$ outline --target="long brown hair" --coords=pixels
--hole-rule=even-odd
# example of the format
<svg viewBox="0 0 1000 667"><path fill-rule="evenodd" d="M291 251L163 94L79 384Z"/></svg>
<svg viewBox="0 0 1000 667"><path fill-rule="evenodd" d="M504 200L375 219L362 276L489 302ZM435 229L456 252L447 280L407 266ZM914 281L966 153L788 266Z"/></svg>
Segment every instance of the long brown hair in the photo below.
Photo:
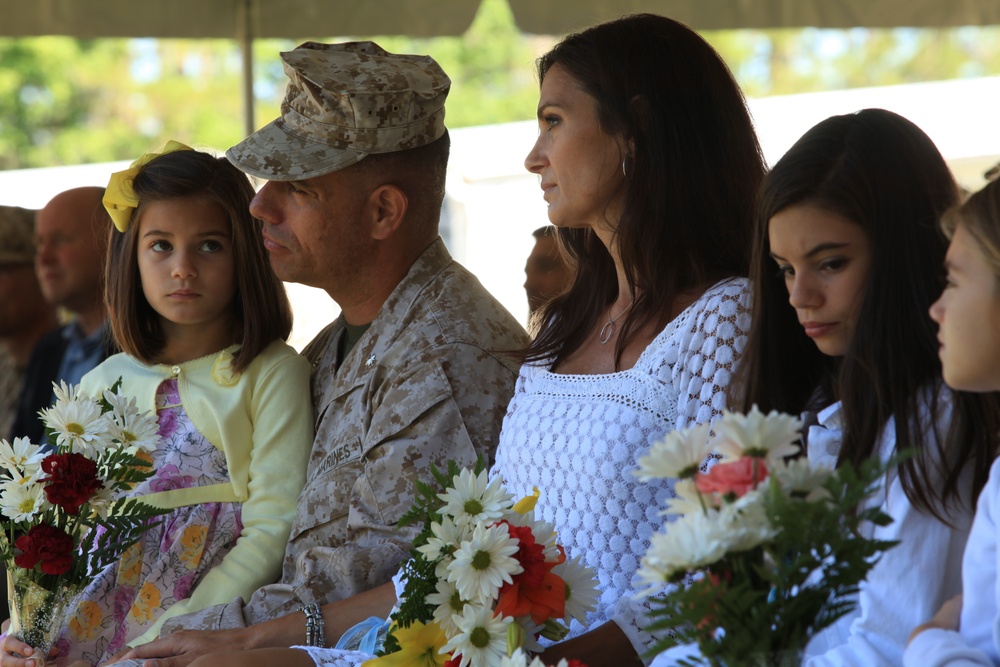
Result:
<svg viewBox="0 0 1000 667"><path fill-rule="evenodd" d="M931 139L909 120L883 109L867 109L856 113L828 118L809 130L775 165L762 185L757 212L751 278L753 286L752 324L748 341L728 391L730 405L744 411L756 403L763 412L774 409L793 414L841 401L844 428L838 463L857 465L873 456L888 419L894 418L896 449L918 448L920 454L901 463L898 474L910 503L944 521L951 500L970 507L986 481L1000 435L1000 401L997 396L955 392L945 399L935 328L927 312L941 290L947 241L937 225L941 215L957 201L958 190L947 166ZM787 288L770 254L768 227L772 216L794 205L810 205L839 214L864 228L871 244L871 262L854 333L843 358L824 356L805 334L789 301ZM974 478L971 490L961 485L961 474L969 464ZM941 418L951 402L950 423ZM940 433L943 423L949 423L947 433Z"/></svg>
<svg viewBox="0 0 1000 667"><path fill-rule="evenodd" d="M641 14L605 23L567 37L538 61L539 80L557 63L596 101L601 130L633 145L628 159L623 212L614 234L630 292L637 296L625 319L616 344L616 367L626 344L646 325L666 326L678 297L686 291L727 277L747 275L753 198L764 171L760 149L744 99L728 68L707 42L683 24L661 16ZM557 363L579 348L602 312L619 294L616 269L609 251L592 230L559 228L557 237L576 273L569 289L544 307L536 321L544 324L527 351L527 360L549 359Z"/></svg>
<svg viewBox="0 0 1000 667"><path fill-rule="evenodd" d="M232 312L241 329L233 334L239 336L240 348L234 356L233 371L244 371L256 356L276 339L287 339L292 327L292 312L284 287L272 271L260 234L261 222L250 215L249 205L255 193L247 177L224 158L216 158L204 152L188 150L173 152L156 157L139 170L133 181L133 188L140 202L132 213L130 227L122 234L112 229L106 272L105 295L113 337L121 350L147 363L153 363L166 344L159 317L147 301L142 289L137 257L139 221L144 210L150 203L179 198L199 198L215 203L224 210L229 220L232 234L236 289Z"/></svg>

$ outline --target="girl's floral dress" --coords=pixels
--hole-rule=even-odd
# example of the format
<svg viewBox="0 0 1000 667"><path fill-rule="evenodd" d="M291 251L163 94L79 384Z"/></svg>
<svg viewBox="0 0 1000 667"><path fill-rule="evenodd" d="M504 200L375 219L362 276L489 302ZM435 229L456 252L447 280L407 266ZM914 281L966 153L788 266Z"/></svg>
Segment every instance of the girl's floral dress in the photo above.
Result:
<svg viewBox="0 0 1000 667"><path fill-rule="evenodd" d="M69 617L58 644L62 654L74 660L84 660L97 664L109 659L146 631L167 608L190 595L206 572L219 563L236 542L242 530L240 503L207 503L181 507L154 519L161 522L143 535L141 540L125 552L119 562L109 566L86 588ZM229 482L229 476L224 454L210 443L195 429L180 402L176 379L167 379L158 387L156 402L161 444L152 454L155 474L133 490L132 495L142 495L177 489Z"/></svg>

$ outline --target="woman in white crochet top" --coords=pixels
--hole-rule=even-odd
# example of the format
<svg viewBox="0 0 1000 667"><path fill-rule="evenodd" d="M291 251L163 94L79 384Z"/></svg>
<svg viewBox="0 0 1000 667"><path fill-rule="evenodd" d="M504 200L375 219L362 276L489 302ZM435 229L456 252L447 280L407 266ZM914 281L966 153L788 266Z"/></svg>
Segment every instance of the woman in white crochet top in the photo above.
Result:
<svg viewBox="0 0 1000 667"><path fill-rule="evenodd" d="M538 486L544 496L536 511L553 523L569 554L580 557L598 572L598 610L589 617L589 633L574 625L570 639L545 651L542 660L552 665L561 657L583 659L591 666L637 662L649 646L644 605L632 601L632 578L655 530L663 523L657 508L673 486L642 484L631 475L638 456L667 431L716 418L725 407L725 389L749 327L746 272L753 196L763 173L758 145L742 96L724 63L709 45L683 25L661 16L639 15L604 24L568 37L539 60L538 140L524 162L529 171L538 174L551 221L576 273L569 288L544 306L533 323L537 330L504 422L493 473L502 476L514 496Z"/></svg>
<svg viewBox="0 0 1000 667"><path fill-rule="evenodd" d="M536 511L553 524L571 556L580 556L598 571L601 596L589 632L547 649L541 658L552 665L562 656L584 659L590 667L638 663L650 639L642 631L644 608L631 600L631 580L661 518L657 512L670 487L638 483L631 473L639 455L668 430L714 419L725 408L725 389L749 328L747 269L753 199L765 168L742 94L721 58L702 38L682 24L660 16L638 15L603 24L566 38L540 60L539 138L524 163L539 179L560 244L576 268L573 283L539 311L533 323L537 332L505 420L493 475L501 475L515 496L538 486L544 495ZM324 607L327 640L332 644L354 620L389 612L391 589L379 590ZM311 664L298 650L257 653L260 664ZM317 665L350 665L359 656L306 648ZM302 641L300 617L285 636L277 629L281 619L254 627L291 644ZM242 653L231 664L250 667L254 654ZM230 664L213 654L205 664Z"/></svg>

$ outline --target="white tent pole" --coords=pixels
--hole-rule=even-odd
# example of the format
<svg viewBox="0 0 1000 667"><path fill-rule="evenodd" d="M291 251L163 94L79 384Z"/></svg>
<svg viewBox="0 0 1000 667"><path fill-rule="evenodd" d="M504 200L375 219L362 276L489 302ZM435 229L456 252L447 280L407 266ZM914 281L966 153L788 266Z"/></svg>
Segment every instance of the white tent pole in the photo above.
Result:
<svg viewBox="0 0 1000 667"><path fill-rule="evenodd" d="M240 5L241 18L239 39L241 51L242 71L242 85L244 112L245 133L247 137L255 131L254 108L253 38L251 15L251 6L252 0L241 0Z"/></svg>

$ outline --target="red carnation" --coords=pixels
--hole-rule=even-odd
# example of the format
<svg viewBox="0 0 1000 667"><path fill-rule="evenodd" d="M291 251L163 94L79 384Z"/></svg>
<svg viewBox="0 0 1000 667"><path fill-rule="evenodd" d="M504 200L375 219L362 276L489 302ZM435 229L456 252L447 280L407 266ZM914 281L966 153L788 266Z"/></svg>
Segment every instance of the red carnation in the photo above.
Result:
<svg viewBox="0 0 1000 667"><path fill-rule="evenodd" d="M15 557L14 561L17 566L27 569L33 569L37 563L41 563L41 571L45 574L60 575L69 571L72 565L74 545L73 538L61 529L42 523L31 528L28 533L18 538L15 542L15 548L20 552Z"/></svg>
<svg viewBox="0 0 1000 667"><path fill-rule="evenodd" d="M92 497L94 493L105 486L97 477L97 467L95 462L78 453L51 454L43 460L41 467L48 476L41 480L47 484L44 490L48 501L52 504L60 507L69 514L78 515L80 507Z"/></svg>

